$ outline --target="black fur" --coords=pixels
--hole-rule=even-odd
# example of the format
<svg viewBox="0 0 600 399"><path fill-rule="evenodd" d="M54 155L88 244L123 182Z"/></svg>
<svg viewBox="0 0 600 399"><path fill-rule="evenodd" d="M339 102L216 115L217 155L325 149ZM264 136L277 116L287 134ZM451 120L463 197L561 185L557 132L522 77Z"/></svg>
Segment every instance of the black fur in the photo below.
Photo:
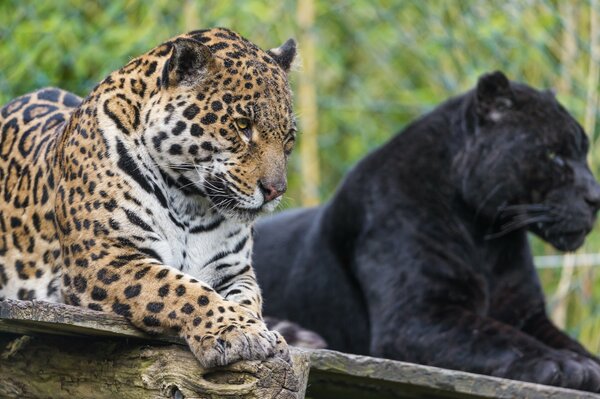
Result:
<svg viewBox="0 0 600 399"><path fill-rule="evenodd" d="M272 49L267 52L277 63L286 73L289 72L296 54L296 42L292 39L288 39L283 45L278 48Z"/></svg>
<svg viewBox="0 0 600 399"><path fill-rule="evenodd" d="M589 144L582 128L549 92L538 91L522 84L511 82L500 72L481 76L476 89L448 101L415 122L381 148L363 159L347 177L332 200L322 207L288 211L257 224L254 262L265 297L266 315L287 318L321 334L333 349L528 381L594 391L600 391L600 366L597 359L553 325L546 315L544 298L533 264L526 233L531 230L561 250L572 250L580 246L593 224L600 202L600 188L585 162Z"/></svg>
<svg viewBox="0 0 600 399"><path fill-rule="evenodd" d="M180 84L186 84L190 85L197 84L206 72L207 68L212 61L212 54L209 48L205 46L198 41L184 38L179 38L170 43L172 53L171 57L167 60L163 68L162 77L162 83L164 87Z"/></svg>

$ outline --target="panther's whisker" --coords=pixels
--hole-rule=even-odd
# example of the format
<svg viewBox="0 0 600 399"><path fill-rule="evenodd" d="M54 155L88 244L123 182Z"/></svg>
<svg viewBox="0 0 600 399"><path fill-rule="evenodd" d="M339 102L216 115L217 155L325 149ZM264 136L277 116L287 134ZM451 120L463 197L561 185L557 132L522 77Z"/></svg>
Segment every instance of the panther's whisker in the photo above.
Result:
<svg viewBox="0 0 600 399"><path fill-rule="evenodd" d="M548 211L553 208L547 205L541 204L516 204L514 205L509 205L502 207L499 211L502 213L508 212L537 211Z"/></svg>
<svg viewBox="0 0 600 399"><path fill-rule="evenodd" d="M500 230L498 232L486 235L485 238L487 240L498 238L531 224L541 222L549 222L555 220L554 218L548 215L542 215L538 216L532 217L526 219L518 220L514 220L501 226Z"/></svg>
<svg viewBox="0 0 600 399"><path fill-rule="evenodd" d="M478 207L475 213L474 219L478 220L477 219L480 213L483 209L485 205L501 187L505 184L504 182L500 182L492 189L490 191L485 197L481 204Z"/></svg>

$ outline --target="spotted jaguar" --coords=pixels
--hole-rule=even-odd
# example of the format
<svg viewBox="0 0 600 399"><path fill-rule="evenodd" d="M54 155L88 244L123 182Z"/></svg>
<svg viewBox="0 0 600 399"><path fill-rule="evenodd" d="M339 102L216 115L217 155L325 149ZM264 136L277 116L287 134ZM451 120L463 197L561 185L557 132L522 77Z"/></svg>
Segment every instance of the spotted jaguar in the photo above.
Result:
<svg viewBox="0 0 600 399"><path fill-rule="evenodd" d="M280 335L267 329L261 316L262 298L251 263L253 219L275 208L286 188L286 161L294 145L296 131L288 75L296 53L296 43L291 39L279 47L266 52L229 29L217 28L190 32L167 41L133 60L101 81L84 100L58 88L46 88L17 98L0 109L0 297L60 302L121 315L138 327L150 333L175 332L185 339L203 367L213 367L244 359L263 359L275 355L287 357L287 345Z"/></svg>

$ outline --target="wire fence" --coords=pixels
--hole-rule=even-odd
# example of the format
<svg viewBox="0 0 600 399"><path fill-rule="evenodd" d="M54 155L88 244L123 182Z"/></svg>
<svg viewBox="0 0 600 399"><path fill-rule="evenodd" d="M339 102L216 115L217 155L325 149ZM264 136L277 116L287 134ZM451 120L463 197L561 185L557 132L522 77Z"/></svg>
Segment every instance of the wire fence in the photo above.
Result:
<svg viewBox="0 0 600 399"><path fill-rule="evenodd" d="M600 267L600 253L592 254L582 254L558 255L553 255L537 256L533 259L537 269L560 269L564 267L566 263L572 264L572 267Z"/></svg>

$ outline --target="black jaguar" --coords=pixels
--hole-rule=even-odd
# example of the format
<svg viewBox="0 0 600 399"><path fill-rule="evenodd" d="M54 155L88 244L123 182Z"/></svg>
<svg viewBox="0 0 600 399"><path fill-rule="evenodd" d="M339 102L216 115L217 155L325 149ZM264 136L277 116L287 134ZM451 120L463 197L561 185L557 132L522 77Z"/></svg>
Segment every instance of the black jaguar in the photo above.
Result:
<svg viewBox="0 0 600 399"><path fill-rule="evenodd" d="M332 349L596 392L600 391L600 360L562 332L547 317L544 298L533 263L527 234L529 230L562 251L578 249L592 228L600 203L600 188L586 162L589 145L585 131L549 91L539 91L524 84L509 81L501 72L481 76L475 89L446 102L413 123L384 146L367 156L350 172L331 201L321 207L288 211L257 224L254 262L265 297L265 314L292 320L323 335Z"/></svg>

